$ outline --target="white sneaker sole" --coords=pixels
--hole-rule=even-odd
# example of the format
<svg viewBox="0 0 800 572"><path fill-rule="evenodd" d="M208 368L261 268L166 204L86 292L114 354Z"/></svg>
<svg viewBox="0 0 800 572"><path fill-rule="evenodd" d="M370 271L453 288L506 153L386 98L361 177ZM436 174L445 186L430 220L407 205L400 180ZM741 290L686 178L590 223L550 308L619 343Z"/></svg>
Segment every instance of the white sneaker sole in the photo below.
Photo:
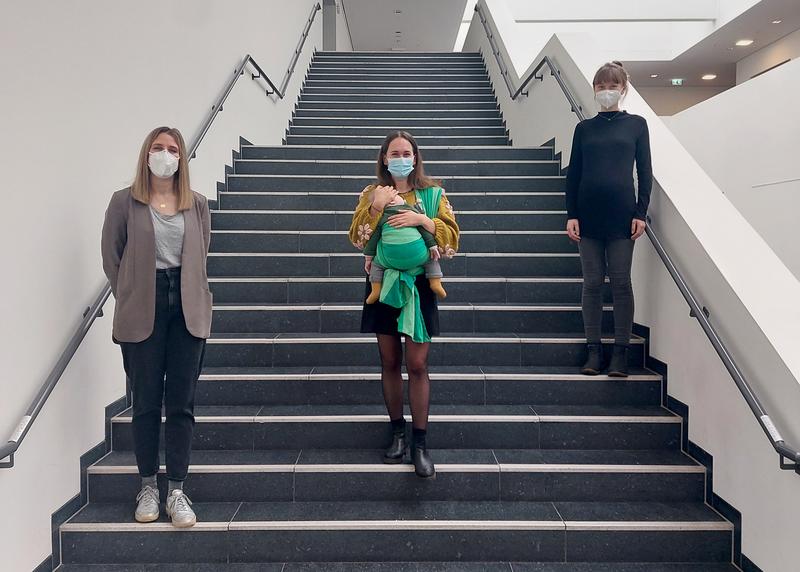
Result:
<svg viewBox="0 0 800 572"><path fill-rule="evenodd" d="M160 514L156 513L155 515L143 515L135 514L135 520L140 523L148 523L156 521L159 519Z"/></svg>

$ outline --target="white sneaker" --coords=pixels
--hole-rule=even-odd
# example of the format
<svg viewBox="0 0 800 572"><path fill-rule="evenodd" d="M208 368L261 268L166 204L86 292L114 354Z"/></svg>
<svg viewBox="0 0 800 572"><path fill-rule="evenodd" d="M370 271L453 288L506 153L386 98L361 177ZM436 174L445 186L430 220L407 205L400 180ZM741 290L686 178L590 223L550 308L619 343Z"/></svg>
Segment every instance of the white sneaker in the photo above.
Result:
<svg viewBox="0 0 800 572"><path fill-rule="evenodd" d="M146 484L136 496L137 506L135 513L135 520L141 523L146 523L158 520L160 507L159 496L158 489Z"/></svg>
<svg viewBox="0 0 800 572"><path fill-rule="evenodd" d="M174 489L167 499L166 504L166 513L171 519L173 526L180 528L191 527L195 525L197 520L194 512L191 507L191 502L187 495L180 489Z"/></svg>

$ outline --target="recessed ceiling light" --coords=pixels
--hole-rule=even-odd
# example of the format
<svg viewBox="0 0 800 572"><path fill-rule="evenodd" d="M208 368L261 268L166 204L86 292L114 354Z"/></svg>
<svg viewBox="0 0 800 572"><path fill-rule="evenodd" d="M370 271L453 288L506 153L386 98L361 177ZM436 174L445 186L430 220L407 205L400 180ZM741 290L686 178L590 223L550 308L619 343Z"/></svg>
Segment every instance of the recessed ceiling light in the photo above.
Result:
<svg viewBox="0 0 800 572"><path fill-rule="evenodd" d="M658 78L659 76L659 74L651 74L650 77L653 78Z"/></svg>
<svg viewBox="0 0 800 572"><path fill-rule="evenodd" d="M773 24L778 24L782 23L782 20L778 19L777 20L773 20L772 23Z"/></svg>
<svg viewBox="0 0 800 572"><path fill-rule="evenodd" d="M749 46L753 44L755 40L749 39L744 39L736 42L736 46L743 47Z"/></svg>
<svg viewBox="0 0 800 572"><path fill-rule="evenodd" d="M715 74L706 74L702 76L702 79L708 81L713 80L717 78L717 75Z"/></svg>

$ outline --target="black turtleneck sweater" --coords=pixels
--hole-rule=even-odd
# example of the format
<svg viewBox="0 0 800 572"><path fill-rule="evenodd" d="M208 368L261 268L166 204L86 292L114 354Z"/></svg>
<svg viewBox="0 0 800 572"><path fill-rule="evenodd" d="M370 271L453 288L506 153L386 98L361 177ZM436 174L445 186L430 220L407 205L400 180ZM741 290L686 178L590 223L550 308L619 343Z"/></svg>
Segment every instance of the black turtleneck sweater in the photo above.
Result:
<svg viewBox="0 0 800 572"><path fill-rule="evenodd" d="M648 125L643 117L622 112L601 112L596 117L580 122L575 128L566 183L566 203L569 219L578 218L582 237L601 239L630 238L632 218L646 220L652 185L652 172ZM633 177L634 161L638 180L638 202Z"/></svg>

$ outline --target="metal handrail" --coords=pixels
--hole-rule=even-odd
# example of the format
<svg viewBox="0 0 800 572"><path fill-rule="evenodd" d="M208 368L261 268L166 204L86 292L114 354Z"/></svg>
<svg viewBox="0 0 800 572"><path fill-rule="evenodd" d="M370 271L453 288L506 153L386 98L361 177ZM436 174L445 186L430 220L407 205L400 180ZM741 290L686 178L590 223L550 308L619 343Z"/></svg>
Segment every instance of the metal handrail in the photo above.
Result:
<svg viewBox="0 0 800 572"><path fill-rule="evenodd" d="M280 88L276 87L267 75L251 55L247 54L235 70L233 75L219 99L212 107L211 112L202 125L193 143L188 150L188 156L191 158L195 157L197 149L210 128L219 112L223 110L223 105L239 79L244 73L245 68L249 63L258 72L251 75L252 81L262 77L269 87L266 91L267 96L274 94L280 99L284 99L286 89L293 73L317 13L322 8L318 2L313 7L304 27L298 45L295 49Z"/></svg>
<svg viewBox="0 0 800 572"><path fill-rule="evenodd" d="M661 260L691 309L690 315L698 320L702 329L708 338L774 449L779 454L779 465L781 469L796 471L800 475L800 451L787 445L771 418L714 327L709 320L710 312L698 302L697 297L687 283L661 242L648 217L646 233ZM514 89L501 52L495 39L495 35L479 4L474 8L479 16L512 100L522 95L528 95L528 91L523 91L533 78L543 81L543 76L537 74L547 64L573 111L581 121L588 117L561 76L561 72L553 63L548 56L544 56L537 66L523 79L519 88ZM791 461L786 464L785 459Z"/></svg>
<svg viewBox="0 0 800 572"><path fill-rule="evenodd" d="M5 445L0 446L0 469L14 467L14 456L47 400L74 356L86 335L96 319L103 316L103 307L111 294L110 284L106 282L89 307L84 311L82 321L71 337L69 341L15 429ZM316 15L321 8L318 2L313 8L304 28L299 44L295 50L280 89L277 88L249 53L235 70L234 75L217 101L187 150L189 160L195 157L197 149L207 133L239 78L244 72L245 67L249 62L259 74L252 74L252 80L263 78L273 91L267 90L267 95L274 93L283 99L285 95L285 89L289 82Z"/></svg>

